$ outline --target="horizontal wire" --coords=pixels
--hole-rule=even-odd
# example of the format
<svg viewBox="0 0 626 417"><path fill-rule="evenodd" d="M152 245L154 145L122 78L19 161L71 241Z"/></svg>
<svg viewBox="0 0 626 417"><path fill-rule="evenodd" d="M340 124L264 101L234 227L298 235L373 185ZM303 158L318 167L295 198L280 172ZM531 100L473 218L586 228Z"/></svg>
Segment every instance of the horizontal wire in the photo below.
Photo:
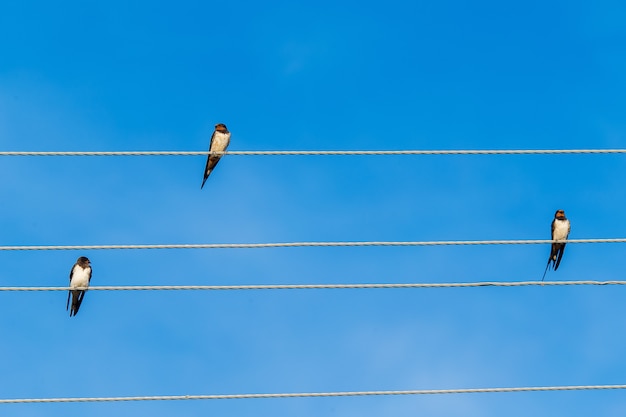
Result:
<svg viewBox="0 0 626 417"><path fill-rule="evenodd" d="M108 402L137 401L161 401L184 400L210 400L288 398L323 397L381 396L402 395L422 395L455 394L496 393L532 392L551 391L571 391L594 390L617 390L626 389L626 385L583 385L579 386L559 386L492 388L412 390L392 391L356 391L334 392L304 393L277 393L255 394L177 395L155 396L101 397L42 398L20 399L0 399L0 404L33 403Z"/></svg>
<svg viewBox="0 0 626 417"><path fill-rule="evenodd" d="M24 251L47 250L107 250L122 249L127 250L138 249L246 249L300 247L358 247L391 246L441 246L464 245L512 245L535 244L550 244L556 242L548 239L539 240L493 240L471 241L365 241L343 242L296 242L274 243L227 243L205 244L168 244L104 245L59 245L35 246L31 245L17 246L0 246L0 251ZM569 244L600 243L626 243L626 238L609 238L607 239L573 239L565 241Z"/></svg>
<svg viewBox="0 0 626 417"><path fill-rule="evenodd" d="M242 151L210 152L214 155L327 155L337 156L342 155L527 155L550 154L621 154L626 153L626 149L561 149L547 150L540 149L538 150L368 150L349 150L285 151ZM1 151L0 156L194 156L207 155L209 151L66 151Z"/></svg>
<svg viewBox="0 0 626 417"><path fill-rule="evenodd" d="M444 283L367 283L345 284L279 284L257 285L147 285L125 286L96 286L71 288L67 287L0 287L0 292L20 291L24 292L51 291L85 290L94 291L145 291L152 290L161 291L210 290L298 290L321 289L391 289L414 288L457 288L480 287L511 287L534 286L588 286L626 285L626 281L614 280L606 281L582 280L580 281L533 281L499 282L492 281L478 282Z"/></svg>

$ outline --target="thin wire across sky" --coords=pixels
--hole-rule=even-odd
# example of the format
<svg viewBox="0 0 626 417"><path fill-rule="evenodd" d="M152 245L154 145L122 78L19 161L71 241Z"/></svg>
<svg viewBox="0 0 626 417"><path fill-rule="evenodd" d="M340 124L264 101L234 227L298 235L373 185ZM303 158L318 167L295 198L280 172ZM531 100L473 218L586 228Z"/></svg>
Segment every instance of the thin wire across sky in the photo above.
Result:
<svg viewBox="0 0 626 417"><path fill-rule="evenodd" d="M11 246L0 246L0 251L36 251L59 250L123 250L186 249L252 249L275 248L316 247L374 247L397 246L456 246L493 245L517 245L550 244L556 242L548 239L535 239L533 240L468 240L436 241L373 241L299 242L259 243L218 243L196 244L122 244L100 245L33 245ZM626 243L626 238L600 238L596 239L577 239L567 240L568 244Z"/></svg>
<svg viewBox="0 0 626 417"><path fill-rule="evenodd" d="M528 155L581 154L626 154L626 149L560 149L548 150L537 149L539 150L288 150L266 151L238 151L214 152L210 154L216 155L273 156L378 156L401 155ZM1 151L0 156L205 156L210 153L206 151L32 151Z"/></svg>
<svg viewBox="0 0 626 417"><path fill-rule="evenodd" d="M587 280L577 281L515 281L511 282L501 281L436 283L365 283L343 284L279 284L257 285L146 285L124 286L91 286L87 288L77 287L73 289L95 291L201 291L254 290L310 290L333 289L398 289L421 288L461 288L484 287L513 287L536 286L603 286L626 285L626 281L614 280L607 281ZM30 292L63 291L72 290L68 287L0 287L0 292Z"/></svg>
<svg viewBox="0 0 626 417"><path fill-rule="evenodd" d="M485 388L454 389L418 390L372 391L313 392L305 393L270 393L246 394L187 395L146 396L120 397L77 397L55 398L7 399L0 399L0 404L39 403L111 402L150 401L211 400L269 399L276 398L348 397L363 396L435 395L450 394L509 393L532 392L561 391L615 390L621 390L626 389L626 385L582 385L578 386L559 386L525 387Z"/></svg>

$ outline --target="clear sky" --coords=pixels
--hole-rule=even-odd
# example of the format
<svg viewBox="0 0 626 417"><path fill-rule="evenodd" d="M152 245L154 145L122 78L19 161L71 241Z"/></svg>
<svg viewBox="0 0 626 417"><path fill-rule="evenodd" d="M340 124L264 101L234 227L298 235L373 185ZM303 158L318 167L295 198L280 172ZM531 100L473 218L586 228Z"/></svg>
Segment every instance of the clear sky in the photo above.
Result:
<svg viewBox="0 0 626 417"><path fill-rule="evenodd" d="M249 2L51 2L23 0L0 4L0 151L206 150L215 123L224 122L232 133L230 150L474 149L626 148L626 31L624 2L385 1ZM0 398L219 394L506 387L626 383L626 287L563 287L270 291L88 292L77 317L68 317L65 292L1 292ZM564 209L572 223L571 238L626 238L624 218L626 155L486 156L229 156L224 157L200 191L205 157L0 157L0 245L55 245L284 242L303 241L548 239L555 209ZM520 281L540 279L549 254L549 245L508 246L0 252L0 286L64 286L77 256L89 256L94 269L92 285L204 285ZM147 415L312 416L624 416L626 409L624 391L385 397L23 405L0 405L0 414L15 416ZM557 272L548 273L547 280L619 280L626 265L623 244L570 245Z"/></svg>

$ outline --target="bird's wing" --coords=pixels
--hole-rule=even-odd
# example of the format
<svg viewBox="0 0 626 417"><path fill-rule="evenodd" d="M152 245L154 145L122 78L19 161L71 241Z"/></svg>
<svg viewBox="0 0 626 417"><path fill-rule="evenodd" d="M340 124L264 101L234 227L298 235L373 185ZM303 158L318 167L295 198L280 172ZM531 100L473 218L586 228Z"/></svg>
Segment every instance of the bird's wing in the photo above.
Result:
<svg viewBox="0 0 626 417"><path fill-rule="evenodd" d="M560 263L563 256L564 250L566 245L564 244L562 244L559 249L558 251L558 255L556 261L554 265L554 270L556 271L558 268Z"/></svg>
<svg viewBox="0 0 626 417"><path fill-rule="evenodd" d="M213 146L215 135L216 137L216 132L214 131L211 137L210 143L209 146L209 151L211 151Z"/></svg>

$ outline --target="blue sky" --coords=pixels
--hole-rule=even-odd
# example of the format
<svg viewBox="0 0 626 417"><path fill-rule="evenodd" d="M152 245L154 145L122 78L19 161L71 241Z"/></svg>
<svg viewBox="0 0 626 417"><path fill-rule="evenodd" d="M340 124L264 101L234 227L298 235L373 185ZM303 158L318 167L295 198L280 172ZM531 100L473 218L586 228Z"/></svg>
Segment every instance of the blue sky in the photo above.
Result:
<svg viewBox="0 0 626 417"><path fill-rule="evenodd" d="M459 149L626 148L626 73L624 5L618 2L342 2L159 2L55 3L27 0L0 4L0 151L206 150L214 124L223 121L232 133L230 150ZM1 293L0 398L262 393L430 389L625 383L624 288L613 286L363 290L175 292L89 292L77 318L68 318L65 292ZM619 208L624 206L625 159L622 155L532 156L225 156L200 191L205 157L1 157L0 245L55 245L278 242L304 241L547 239L554 210L563 207L572 223L571 238L625 238L626 232ZM78 255L90 257L94 270L92 285L210 285L334 283L520 281L540 279L549 253L548 245L439 247L0 252L0 286L63 286ZM23 405L0 405L11 416L187 415L364 416L370 415L489 416L623 416L626 408L622 391L354 398ZM568 245L561 267L548 280L617 280L626 266L622 245Z"/></svg>

